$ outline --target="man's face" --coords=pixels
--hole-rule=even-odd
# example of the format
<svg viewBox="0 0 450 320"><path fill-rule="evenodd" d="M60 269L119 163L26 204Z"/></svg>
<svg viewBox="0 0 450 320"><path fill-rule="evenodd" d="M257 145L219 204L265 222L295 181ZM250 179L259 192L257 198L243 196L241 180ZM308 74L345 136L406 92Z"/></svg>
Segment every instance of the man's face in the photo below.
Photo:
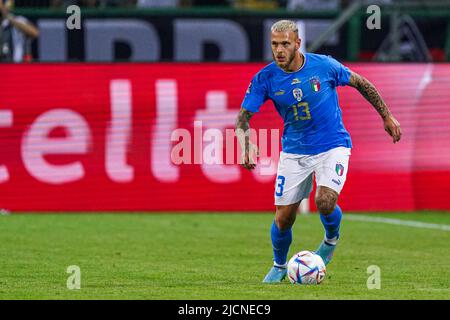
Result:
<svg viewBox="0 0 450 320"><path fill-rule="evenodd" d="M2 0L2 2L5 8L8 8L6 9L10 10L12 9L14 5L14 1L12 0Z"/></svg>
<svg viewBox="0 0 450 320"><path fill-rule="evenodd" d="M14 1L12 0L5 0L5 7L9 10L11 10L14 6Z"/></svg>
<svg viewBox="0 0 450 320"><path fill-rule="evenodd" d="M295 32L289 31L283 32L271 32L271 43L273 58L276 63L279 67L284 68L288 67L294 59L296 51L298 51L300 47L300 40Z"/></svg>

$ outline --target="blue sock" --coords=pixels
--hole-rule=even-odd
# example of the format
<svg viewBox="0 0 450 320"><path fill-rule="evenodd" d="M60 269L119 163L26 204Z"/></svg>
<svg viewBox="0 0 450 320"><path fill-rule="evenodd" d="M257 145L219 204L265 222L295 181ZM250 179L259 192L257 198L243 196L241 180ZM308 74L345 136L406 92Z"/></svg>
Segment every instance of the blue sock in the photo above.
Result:
<svg viewBox="0 0 450 320"><path fill-rule="evenodd" d="M274 260L276 264L281 266L286 264L287 256L292 239L292 230L290 227L288 230L280 231L277 226L274 220L271 229L271 236L273 248L274 256Z"/></svg>
<svg viewBox="0 0 450 320"><path fill-rule="evenodd" d="M339 238L339 232L342 215L342 210L337 204L334 210L331 214L327 215L320 214L320 218L325 229L327 239Z"/></svg>

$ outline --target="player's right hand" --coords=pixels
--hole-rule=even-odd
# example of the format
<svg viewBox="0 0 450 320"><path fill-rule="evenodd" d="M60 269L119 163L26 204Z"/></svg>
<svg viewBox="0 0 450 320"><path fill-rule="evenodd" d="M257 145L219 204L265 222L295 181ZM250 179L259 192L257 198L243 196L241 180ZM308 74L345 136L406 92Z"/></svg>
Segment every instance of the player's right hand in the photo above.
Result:
<svg viewBox="0 0 450 320"><path fill-rule="evenodd" d="M242 160L241 163L244 168L249 170L253 170L256 166L257 160L258 155L259 157L259 150L257 146L255 144L249 143L249 147L242 156Z"/></svg>

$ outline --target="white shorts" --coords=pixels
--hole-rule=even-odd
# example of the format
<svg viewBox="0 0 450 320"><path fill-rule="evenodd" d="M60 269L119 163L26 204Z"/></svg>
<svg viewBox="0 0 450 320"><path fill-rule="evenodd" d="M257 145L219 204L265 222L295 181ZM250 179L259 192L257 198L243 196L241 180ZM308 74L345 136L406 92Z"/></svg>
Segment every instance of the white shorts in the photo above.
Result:
<svg viewBox="0 0 450 320"><path fill-rule="evenodd" d="M346 178L351 149L344 147L337 147L326 152L315 155L298 155L281 152L280 156L275 184L275 205L287 205L296 203L308 197L312 189L313 183L313 173L315 176L317 186L326 186L340 193L344 185Z"/></svg>

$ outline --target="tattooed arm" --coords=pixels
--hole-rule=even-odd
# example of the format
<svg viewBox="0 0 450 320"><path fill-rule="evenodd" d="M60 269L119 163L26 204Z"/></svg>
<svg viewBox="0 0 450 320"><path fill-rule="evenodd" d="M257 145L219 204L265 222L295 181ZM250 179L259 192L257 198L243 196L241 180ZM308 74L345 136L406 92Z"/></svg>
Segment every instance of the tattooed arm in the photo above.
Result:
<svg viewBox="0 0 450 320"><path fill-rule="evenodd" d="M250 142L250 128L249 121L254 113L241 108L238 115L236 122L236 127L235 131L242 151L242 158L240 163L242 164L244 168L250 170L254 169L256 165L256 161L254 161L254 156L258 156L258 150L256 146Z"/></svg>
<svg viewBox="0 0 450 320"><path fill-rule="evenodd" d="M350 82L349 85L357 89L366 100L375 108L382 118L384 122L384 128L393 139L394 144L400 140L402 134L399 122L397 121L391 113L380 95L375 87L367 79L360 75L354 72L351 72Z"/></svg>

